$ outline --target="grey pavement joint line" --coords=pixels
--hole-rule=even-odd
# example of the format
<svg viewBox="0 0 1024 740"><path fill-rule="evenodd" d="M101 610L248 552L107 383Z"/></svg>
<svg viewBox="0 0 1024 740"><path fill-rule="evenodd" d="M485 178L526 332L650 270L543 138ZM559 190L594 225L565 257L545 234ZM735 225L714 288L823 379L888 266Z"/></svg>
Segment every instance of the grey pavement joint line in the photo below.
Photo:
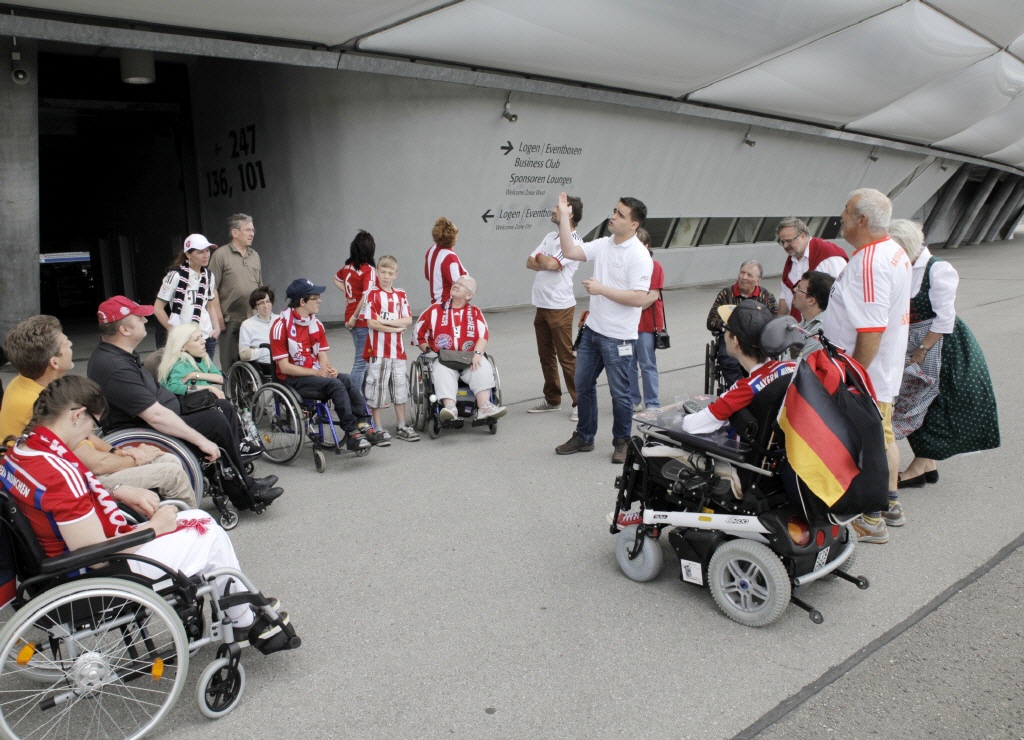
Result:
<svg viewBox="0 0 1024 740"><path fill-rule="evenodd" d="M756 721L735 735L733 740L750 740L771 727L843 676L859 664L931 614L957 594L987 574L1024 544L1024 533L1020 533L1016 539L1002 548L985 563L959 580L904 620L863 647L841 663L830 669L796 693L781 702Z"/></svg>

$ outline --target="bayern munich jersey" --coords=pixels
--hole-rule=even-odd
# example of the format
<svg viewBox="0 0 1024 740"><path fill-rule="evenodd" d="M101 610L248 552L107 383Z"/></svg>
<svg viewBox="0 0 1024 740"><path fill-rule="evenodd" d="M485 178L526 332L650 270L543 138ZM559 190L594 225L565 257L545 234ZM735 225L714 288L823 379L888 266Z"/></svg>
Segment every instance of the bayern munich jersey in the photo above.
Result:
<svg viewBox="0 0 1024 740"><path fill-rule="evenodd" d="M366 294L366 303L361 318L387 321L411 316L411 311L405 291L394 289L390 293L375 287ZM403 332L384 332L370 328L362 357L367 360L373 357L403 360L407 358L403 343Z"/></svg>
<svg viewBox="0 0 1024 740"><path fill-rule="evenodd" d="M277 369L276 362L281 359L289 359L292 364L305 368L320 369L318 354L322 351L327 352L329 348L324 327L314 315L302 320L294 309L289 308L284 310L272 326L270 334L271 354L275 367L275 374L279 380L285 380L286 376Z"/></svg>
<svg viewBox="0 0 1024 740"><path fill-rule="evenodd" d="M467 273L459 258L453 250L433 244L427 251L425 258L425 276L428 281L432 300L437 303L450 299L450 288L461 276Z"/></svg>

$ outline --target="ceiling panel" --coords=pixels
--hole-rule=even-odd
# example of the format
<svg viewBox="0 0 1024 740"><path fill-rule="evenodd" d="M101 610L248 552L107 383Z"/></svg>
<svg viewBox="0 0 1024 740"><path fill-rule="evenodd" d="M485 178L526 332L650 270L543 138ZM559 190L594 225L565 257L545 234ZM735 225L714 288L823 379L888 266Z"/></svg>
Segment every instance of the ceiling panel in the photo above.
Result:
<svg viewBox="0 0 1024 740"><path fill-rule="evenodd" d="M1018 141L1024 133L1024 95L1015 99L1003 109L983 119L961 132L945 139L934 142L935 146L978 156L988 156L1005 148Z"/></svg>
<svg viewBox="0 0 1024 740"><path fill-rule="evenodd" d="M1024 34L1024 3L1019 0L929 0L930 4L956 18L996 43L999 47L1006 47Z"/></svg>
<svg viewBox="0 0 1024 740"><path fill-rule="evenodd" d="M696 101L761 111L782 116L834 124L845 124L873 113L924 85L946 77L995 53L997 49L979 36L943 15L917 2L910 2L703 89L689 98Z"/></svg>
<svg viewBox="0 0 1024 740"><path fill-rule="evenodd" d="M849 124L848 129L896 137L928 144L948 137L967 129L982 118L1002 109L1024 92L1024 63L1004 52L1000 52L962 71L918 89L877 112Z"/></svg>
<svg viewBox="0 0 1024 740"><path fill-rule="evenodd" d="M563 0L555 6L548 0L469 0L371 37L359 45L364 50L455 61L473 66L516 70L677 97L777 53L899 4L899 0L834 0L824 3L783 0L732 0L669 2L662 0Z"/></svg>
<svg viewBox="0 0 1024 740"><path fill-rule="evenodd" d="M280 39L286 39L333 46L428 10L446 4L443 0L288 0L171 0L14 0L21 6L82 15L139 21L155 24Z"/></svg>

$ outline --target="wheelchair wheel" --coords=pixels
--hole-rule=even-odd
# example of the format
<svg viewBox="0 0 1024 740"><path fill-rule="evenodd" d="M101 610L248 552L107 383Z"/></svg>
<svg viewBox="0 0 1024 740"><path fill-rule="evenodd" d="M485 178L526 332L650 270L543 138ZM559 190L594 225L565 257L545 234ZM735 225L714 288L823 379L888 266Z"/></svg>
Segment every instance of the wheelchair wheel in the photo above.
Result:
<svg viewBox="0 0 1024 740"><path fill-rule="evenodd" d="M270 383L259 388L253 396L251 410L264 450L264 456L271 461L277 463L289 463L299 455L304 441L304 415L300 406L296 405L294 397L287 389L275 383Z"/></svg>
<svg viewBox="0 0 1024 740"><path fill-rule="evenodd" d="M662 567L663 557L660 541L656 538L644 536L641 540L641 551L630 561L629 552L633 549L636 538L637 525L632 525L623 529L616 535L615 548L616 559L622 572L632 580L639 582L649 582L658 576Z"/></svg>
<svg viewBox="0 0 1024 740"><path fill-rule="evenodd" d="M130 447L142 444L149 444L177 457L181 463L196 496L197 502L202 498L205 488L204 478L201 465L199 460L186 443L176 438L165 435L152 429L140 427L116 430L103 436L104 441L115 447L126 446Z"/></svg>
<svg viewBox="0 0 1024 740"><path fill-rule="evenodd" d="M435 414L434 417L427 422L427 430L431 439L437 439L440 435L440 419Z"/></svg>
<svg viewBox="0 0 1024 740"><path fill-rule="evenodd" d="M252 398L258 388L265 382L254 367L249 362L238 361L231 366L226 375L225 393L239 410L251 408Z"/></svg>
<svg viewBox="0 0 1024 740"><path fill-rule="evenodd" d="M409 403L407 407L409 415L409 422L416 430L422 432L426 429L429 402L422 364L418 360L410 362L408 371Z"/></svg>
<svg viewBox="0 0 1024 740"><path fill-rule="evenodd" d="M236 527L239 521L239 516L238 511L232 508L228 508L219 517L218 522L225 531L231 531Z"/></svg>
<svg viewBox="0 0 1024 740"><path fill-rule="evenodd" d="M502 406L502 396L500 384L500 378L497 365L492 355L486 353L485 357L488 359L492 366L495 384L492 390L492 403L497 406Z"/></svg>
<svg viewBox="0 0 1024 740"><path fill-rule="evenodd" d="M233 666L228 658L220 658L215 660L204 669L199 679L197 689L197 698L200 711L209 719L217 719L224 716L234 709L240 702L246 683L244 667L239 663Z"/></svg>
<svg viewBox="0 0 1024 740"><path fill-rule="evenodd" d="M716 355L715 342L713 341L706 344L705 359L704 388L704 394L710 395L714 392L717 361Z"/></svg>
<svg viewBox="0 0 1024 740"><path fill-rule="evenodd" d="M708 570L708 583L715 601L726 616L741 624L753 627L765 626L773 622L781 616L791 598L791 583L782 562L774 552L764 544L746 539L734 539L720 545L711 557Z"/></svg>
<svg viewBox="0 0 1024 740"><path fill-rule="evenodd" d="M326 457L323 451L319 450L314 450L314 460L315 468L318 473L325 473L327 465L326 461Z"/></svg>
<svg viewBox="0 0 1024 740"><path fill-rule="evenodd" d="M52 732L75 737L140 737L156 726L174 704L182 690L188 667L188 641L179 617L161 596L144 586L123 579L95 578L63 584L41 594L12 616L0 634L0 655L17 657L0 666L0 729L7 738L44 737ZM37 683L39 670L55 674L59 678L44 685ZM40 642L35 638L42 633L48 638Z"/></svg>

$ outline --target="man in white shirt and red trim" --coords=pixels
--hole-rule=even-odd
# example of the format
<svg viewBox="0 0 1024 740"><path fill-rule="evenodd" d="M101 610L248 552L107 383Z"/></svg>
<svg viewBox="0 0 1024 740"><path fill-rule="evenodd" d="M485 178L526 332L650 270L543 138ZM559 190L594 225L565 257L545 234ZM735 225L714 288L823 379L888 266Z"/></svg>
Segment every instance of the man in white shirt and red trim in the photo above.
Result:
<svg viewBox="0 0 1024 740"><path fill-rule="evenodd" d="M789 313L799 322L804 319L794 304L793 290L806 271L819 271L837 278L845 268L849 258L844 250L837 244L815 237L810 237L807 224L799 218L790 217L781 220L777 227L777 240L788 255L783 269L778 304L778 315L783 316Z"/></svg>
<svg viewBox="0 0 1024 740"><path fill-rule="evenodd" d="M852 192L841 215L843 237L855 250L848 265L833 285L822 329L828 339L848 351L867 371L874 387L883 425L890 476L888 511L866 514L851 523L861 542L884 544L889 538L887 525L903 526L905 518L897 493L900 454L892 428L893 401L900 388L908 339L911 279L911 264L903 248L888 236L892 207L890 199L878 190L864 188Z"/></svg>

